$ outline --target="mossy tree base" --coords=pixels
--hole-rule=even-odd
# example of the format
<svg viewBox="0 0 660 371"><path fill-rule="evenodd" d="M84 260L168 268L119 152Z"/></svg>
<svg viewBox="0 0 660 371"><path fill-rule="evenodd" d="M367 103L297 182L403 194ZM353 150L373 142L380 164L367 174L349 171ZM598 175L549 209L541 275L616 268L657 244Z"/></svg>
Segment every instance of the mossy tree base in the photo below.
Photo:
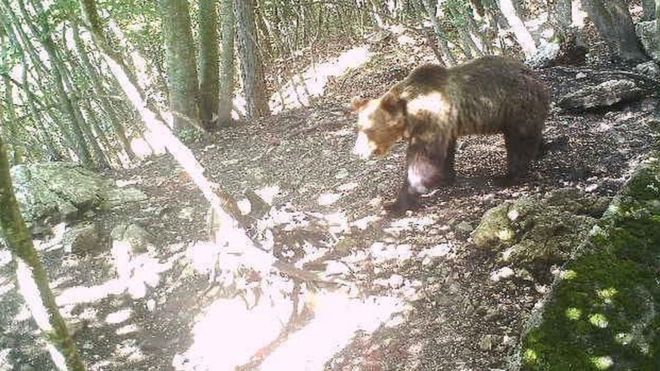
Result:
<svg viewBox="0 0 660 371"><path fill-rule="evenodd" d="M539 325L531 329L525 336L522 343L521 356L522 370L660 370L660 315L660 285L659 281L660 265L660 153L655 151L633 176L621 194L609 208L599 226L583 247L581 255L567 265L550 298L546 303Z"/></svg>

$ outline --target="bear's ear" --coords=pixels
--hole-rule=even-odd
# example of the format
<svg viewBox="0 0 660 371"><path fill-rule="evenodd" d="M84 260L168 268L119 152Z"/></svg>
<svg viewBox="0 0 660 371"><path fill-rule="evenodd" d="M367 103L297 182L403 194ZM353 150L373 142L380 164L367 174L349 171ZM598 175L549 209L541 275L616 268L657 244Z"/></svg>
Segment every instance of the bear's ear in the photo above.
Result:
<svg viewBox="0 0 660 371"><path fill-rule="evenodd" d="M358 97L354 97L351 102L351 106L353 110L353 111L358 112L370 101L366 98Z"/></svg>
<svg viewBox="0 0 660 371"><path fill-rule="evenodd" d="M381 99L381 108L391 113L395 113L400 112L405 110L406 105L406 101L398 96L391 92L387 92Z"/></svg>

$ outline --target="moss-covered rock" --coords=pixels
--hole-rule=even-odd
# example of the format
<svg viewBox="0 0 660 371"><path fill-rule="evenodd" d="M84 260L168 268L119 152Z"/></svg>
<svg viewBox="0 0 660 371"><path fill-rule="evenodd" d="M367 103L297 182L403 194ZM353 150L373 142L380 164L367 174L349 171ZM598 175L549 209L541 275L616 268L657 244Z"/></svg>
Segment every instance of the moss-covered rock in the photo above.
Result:
<svg viewBox="0 0 660 371"><path fill-rule="evenodd" d="M515 201L508 201L486 212L472 235L473 240L477 246L496 250L501 253L501 258L505 261L518 264L541 263L545 265L564 261L569 257L573 250L587 235L589 231L606 208L608 199L594 196L573 188L554 190L542 197L538 196L523 197Z"/></svg>
<svg viewBox="0 0 660 371"><path fill-rule="evenodd" d="M73 163L58 162L14 166L11 170L15 194L25 221L34 233L40 233L49 225L63 221L71 221L88 211L99 207L112 208L123 204L145 200L146 196L141 191L130 188L115 188L113 181Z"/></svg>
<svg viewBox="0 0 660 371"><path fill-rule="evenodd" d="M608 209L599 225L598 233L592 234L576 259L567 264L540 316L536 318L537 325L531 328L524 337L519 355L523 370L660 370L660 315L660 286L658 282L660 269L660 162L656 152L635 173L619 196Z"/></svg>

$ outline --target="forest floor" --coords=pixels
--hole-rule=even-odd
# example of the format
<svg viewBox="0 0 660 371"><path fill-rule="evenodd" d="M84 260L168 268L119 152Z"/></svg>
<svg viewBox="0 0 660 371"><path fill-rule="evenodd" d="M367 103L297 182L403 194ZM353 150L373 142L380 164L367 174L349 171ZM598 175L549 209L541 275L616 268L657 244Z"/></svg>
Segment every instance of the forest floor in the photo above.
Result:
<svg viewBox="0 0 660 371"><path fill-rule="evenodd" d="M546 266L531 276L492 280L492 274L504 266L492 252L477 248L469 238L484 212L504 201L572 186L600 196L614 197L634 166L655 143L653 131L642 122L658 111L658 101L646 99L607 111L568 114L553 108L544 134L548 142L562 143L533 164L532 172L516 185L501 187L494 180L505 171L505 150L502 136L474 136L461 139L456 159L458 182L425 198L420 210L397 219L382 214L382 202L394 198L402 180L405 146L399 145L388 156L364 162L351 155L355 116L344 113L352 95L377 97L421 62L433 57L393 45L378 48L371 62L329 82L327 94L307 107L292 109L262 120L241 123L190 144L208 178L239 198L244 190L254 190L274 206L264 219L273 233L272 251L276 257L348 282L345 286L310 289L283 276L272 277L260 298L245 298L254 308L247 310L242 298L233 298L192 268L191 247L208 239L207 203L170 156L153 157L136 168L111 174L148 194L148 202L97 216L109 230L120 222L139 223L153 236L153 256L163 267L145 297L108 296L90 304L74 306L67 315L85 323L75 334L91 370L226 369L302 370L331 369L392 370L468 370L505 369L530 312L548 290L558 266ZM59 294L65 287L99 285L114 274L106 268L110 253L82 258L80 264L67 264L60 251L43 255ZM582 79L576 78L577 69L547 68L538 72L551 88L554 100L568 92L614 78L609 74L596 73L606 67L589 66ZM24 360L41 370L35 359Z"/></svg>

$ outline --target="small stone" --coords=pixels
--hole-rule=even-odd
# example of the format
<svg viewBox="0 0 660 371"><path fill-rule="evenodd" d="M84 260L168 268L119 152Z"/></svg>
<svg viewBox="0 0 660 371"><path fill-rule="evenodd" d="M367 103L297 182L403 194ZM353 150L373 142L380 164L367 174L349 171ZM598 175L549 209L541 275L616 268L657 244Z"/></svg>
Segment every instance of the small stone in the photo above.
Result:
<svg viewBox="0 0 660 371"><path fill-rule="evenodd" d="M459 231L465 232L468 233L473 231L474 229L470 223L463 221L456 225L456 229Z"/></svg>
<svg viewBox="0 0 660 371"><path fill-rule="evenodd" d="M514 275L515 272L509 267L503 267L498 270L491 273L490 278L491 281L496 282L500 281L501 279L505 279L510 277Z"/></svg>
<svg viewBox="0 0 660 371"><path fill-rule="evenodd" d="M484 350L488 350L492 349L493 345L493 335L484 335L479 342L479 345L480 349Z"/></svg>
<svg viewBox="0 0 660 371"><path fill-rule="evenodd" d="M152 299L148 299L146 303L146 308L147 306L148 311L152 312L154 311L156 306L156 302Z"/></svg>
<svg viewBox="0 0 660 371"><path fill-rule="evenodd" d="M582 72L578 72L575 77L575 78L579 80L579 79L583 79L587 77L586 73Z"/></svg>
<svg viewBox="0 0 660 371"><path fill-rule="evenodd" d="M182 209L181 210L178 215L178 218L186 220L191 221L193 220L194 208L192 207L186 207Z"/></svg>

